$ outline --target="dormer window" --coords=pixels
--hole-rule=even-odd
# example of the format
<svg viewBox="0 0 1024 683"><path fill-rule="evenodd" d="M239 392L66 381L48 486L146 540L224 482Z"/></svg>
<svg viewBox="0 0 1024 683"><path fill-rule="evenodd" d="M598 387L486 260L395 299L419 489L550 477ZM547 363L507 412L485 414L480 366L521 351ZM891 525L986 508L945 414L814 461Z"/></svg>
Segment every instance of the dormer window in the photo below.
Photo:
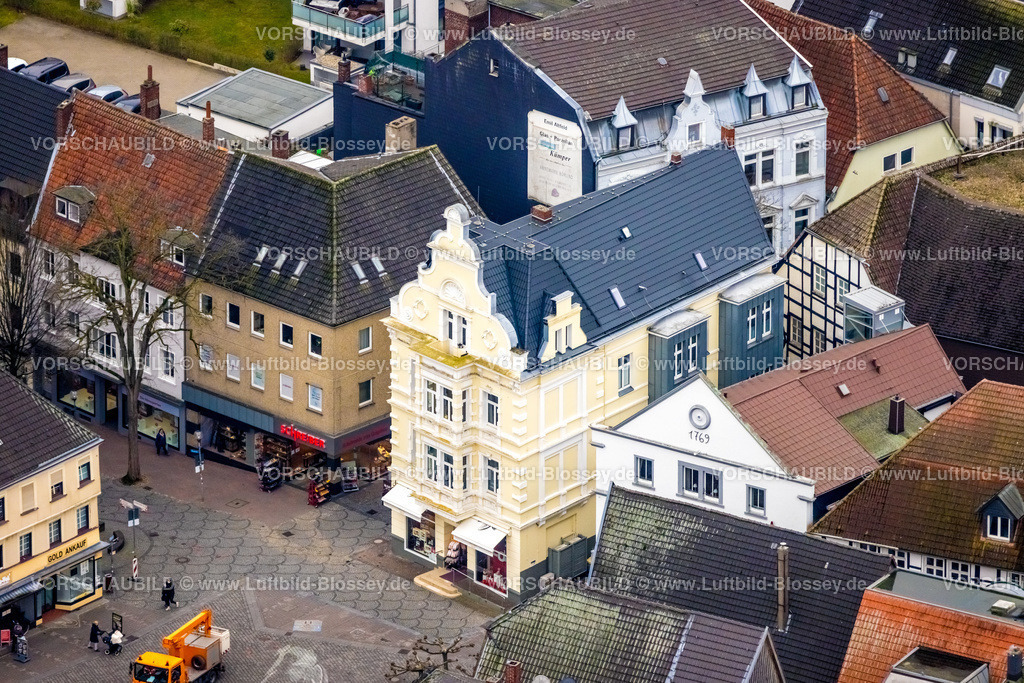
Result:
<svg viewBox="0 0 1024 683"><path fill-rule="evenodd" d="M995 66L988 79L986 85L996 88L1001 90L1004 87L1010 73L1010 70L999 66Z"/></svg>
<svg viewBox="0 0 1024 683"><path fill-rule="evenodd" d="M798 109L807 107L809 104L809 85L798 85L792 89L792 105L793 109Z"/></svg>
<svg viewBox="0 0 1024 683"><path fill-rule="evenodd" d="M986 516L986 536L992 540L1009 541L1012 536L1013 519L1006 517L990 514Z"/></svg>
<svg viewBox="0 0 1024 683"><path fill-rule="evenodd" d="M700 146L703 142L703 125L702 121L697 123L689 124L687 128L687 142L688 146Z"/></svg>
<svg viewBox="0 0 1024 683"><path fill-rule="evenodd" d="M869 16L865 25L862 31L867 34L871 33L874 29L879 19L882 18L883 14L879 12L873 10L869 12Z"/></svg>
<svg viewBox="0 0 1024 683"><path fill-rule="evenodd" d="M611 123L616 132L616 146L618 150L625 150L635 146L635 133L638 122L629 110L625 102L624 97L620 97L612 116Z"/></svg>
<svg viewBox="0 0 1024 683"><path fill-rule="evenodd" d="M749 119L756 119L766 116L766 95L757 95L749 98Z"/></svg>
<svg viewBox="0 0 1024 683"><path fill-rule="evenodd" d="M56 211L58 216L76 223L80 222L80 206L61 197L57 197L56 202Z"/></svg>
<svg viewBox="0 0 1024 683"><path fill-rule="evenodd" d="M633 146L634 128L632 126L623 128L617 130L617 149L622 150L628 149Z"/></svg>
<svg viewBox="0 0 1024 683"><path fill-rule="evenodd" d="M161 249L162 253L166 254L167 258L177 265L184 266L186 257L184 248L170 243L165 240L161 240Z"/></svg>

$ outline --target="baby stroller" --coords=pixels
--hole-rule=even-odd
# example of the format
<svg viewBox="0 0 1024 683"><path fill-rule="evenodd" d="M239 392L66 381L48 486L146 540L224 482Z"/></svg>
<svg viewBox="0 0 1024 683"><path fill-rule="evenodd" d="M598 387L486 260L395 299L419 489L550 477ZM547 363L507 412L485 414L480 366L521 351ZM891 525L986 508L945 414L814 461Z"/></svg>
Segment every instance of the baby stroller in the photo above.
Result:
<svg viewBox="0 0 1024 683"><path fill-rule="evenodd" d="M117 642L112 642L113 633L109 633L102 636L102 640L107 646L105 652L106 654L116 656L121 654L122 650L122 644L120 641L120 633L118 630L118 635Z"/></svg>

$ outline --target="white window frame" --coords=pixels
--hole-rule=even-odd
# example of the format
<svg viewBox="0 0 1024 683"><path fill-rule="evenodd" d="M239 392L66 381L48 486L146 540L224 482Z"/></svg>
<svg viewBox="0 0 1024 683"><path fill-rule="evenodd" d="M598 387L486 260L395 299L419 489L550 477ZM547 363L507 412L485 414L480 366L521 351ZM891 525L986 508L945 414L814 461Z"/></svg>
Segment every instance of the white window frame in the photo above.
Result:
<svg viewBox="0 0 1024 683"><path fill-rule="evenodd" d="M802 347L803 337L803 319L798 316L792 315L790 317L789 344Z"/></svg>
<svg viewBox="0 0 1024 683"><path fill-rule="evenodd" d="M252 388L262 391L265 391L266 370L262 363L252 363L250 367L250 383Z"/></svg>
<svg viewBox="0 0 1024 683"><path fill-rule="evenodd" d="M313 357L318 359L323 357L323 336L310 332L308 332L307 343L308 341L308 354ZM313 351L313 338L316 337L320 342L320 354Z"/></svg>
<svg viewBox="0 0 1024 683"><path fill-rule="evenodd" d="M812 220L812 212L811 207L803 207L795 209L794 213L794 234L799 235L808 228ZM806 223L802 228L798 226L802 220Z"/></svg>
<svg viewBox="0 0 1024 683"><path fill-rule="evenodd" d="M50 250L44 250L43 277L48 280L53 280L56 275L56 254Z"/></svg>
<svg viewBox="0 0 1024 683"><path fill-rule="evenodd" d="M684 375L684 345L682 341L674 343L673 355L674 379L681 379Z"/></svg>
<svg viewBox="0 0 1024 683"><path fill-rule="evenodd" d="M450 421L454 421L455 412L454 409L454 392L452 388L440 384L441 410L441 417L446 420Z"/></svg>
<svg viewBox="0 0 1024 683"><path fill-rule="evenodd" d="M745 176L748 165L754 163L754 182L749 186L754 187L760 187L768 185L774 185L776 182L776 172L775 163L776 157L775 148L770 149L760 150L754 152L746 153L743 158L743 165ZM765 181L763 172L765 160L771 160L771 180Z"/></svg>
<svg viewBox="0 0 1024 683"><path fill-rule="evenodd" d="M368 382L369 386L370 394L368 399L364 401L359 401L358 406L363 407L367 406L373 403L373 378L370 378L357 384L357 401L359 397L358 394L362 385Z"/></svg>
<svg viewBox="0 0 1024 683"><path fill-rule="evenodd" d="M160 349L160 359L160 374L163 379L174 381L175 376L175 362L174 353L167 347L165 346Z"/></svg>
<svg viewBox="0 0 1024 683"><path fill-rule="evenodd" d="M939 558L928 556L925 557L925 573L928 575L935 576L939 578L945 578L946 574L946 562L944 558Z"/></svg>
<svg viewBox="0 0 1024 683"><path fill-rule="evenodd" d="M230 353L226 355L226 375L227 379L238 382L240 381L241 358L238 356Z"/></svg>
<svg viewBox="0 0 1024 683"><path fill-rule="evenodd" d="M794 150L794 175L801 177L811 174L812 170L811 163L811 141L802 141L796 143ZM806 171L802 173L799 170L799 163L801 155L805 155L806 159Z"/></svg>
<svg viewBox="0 0 1024 683"><path fill-rule="evenodd" d="M850 281L836 276L836 303L842 303L841 297L849 293L851 285Z"/></svg>
<svg viewBox="0 0 1024 683"><path fill-rule="evenodd" d="M953 581L968 583L971 581L971 565L968 563L952 560L950 564L949 578Z"/></svg>
<svg viewBox="0 0 1024 683"><path fill-rule="evenodd" d="M88 504L76 509L76 528L80 530L89 529L89 519L90 517Z"/></svg>
<svg viewBox="0 0 1024 683"><path fill-rule="evenodd" d="M749 98L748 109L749 119L752 120L763 118L767 116L767 100L766 95L762 94ZM756 102L759 106L755 107Z"/></svg>
<svg viewBox="0 0 1024 683"><path fill-rule="evenodd" d="M632 354L626 354L618 358L617 363L617 369L618 391L622 392L632 387L631 382L631 358Z"/></svg>
<svg viewBox="0 0 1024 683"><path fill-rule="evenodd" d="M455 485L455 462L454 457L451 453L441 452L442 477L441 481L443 486L450 489L454 489Z"/></svg>
<svg viewBox="0 0 1024 683"><path fill-rule="evenodd" d="M484 402L486 406L486 419L488 424L497 427L499 424L500 414L499 407L499 397L496 395L486 391L484 391Z"/></svg>
<svg viewBox="0 0 1024 683"><path fill-rule="evenodd" d="M48 536L49 544L51 547L62 542L62 527L60 519L53 519L48 524Z"/></svg>
<svg viewBox="0 0 1024 683"><path fill-rule="evenodd" d="M161 319L164 324L171 327L175 325L174 311L172 307L167 305L167 298L165 297L161 299Z"/></svg>
<svg viewBox="0 0 1024 683"><path fill-rule="evenodd" d="M466 317L447 309L442 309L442 313L443 337L462 348L468 348L468 341L469 337L468 328L468 321Z"/></svg>
<svg viewBox="0 0 1024 683"><path fill-rule="evenodd" d="M484 456L487 475L486 480L486 487L488 492L497 495L500 493L500 464L498 460Z"/></svg>
<svg viewBox="0 0 1024 683"><path fill-rule="evenodd" d="M766 489L749 485L746 486L746 513L759 516L766 516ZM760 499L760 507L754 504L758 501L754 500L759 495Z"/></svg>
<svg viewBox="0 0 1024 683"><path fill-rule="evenodd" d="M696 146L702 146L704 139L704 126L703 122L696 122L687 125L687 147ZM694 139L693 132L695 128L697 129L696 139Z"/></svg>
<svg viewBox="0 0 1024 683"><path fill-rule="evenodd" d="M307 384L307 407L314 412L321 413L323 412L323 390L320 386L312 384Z"/></svg>
<svg viewBox="0 0 1024 683"><path fill-rule="evenodd" d="M985 84L1002 90L1012 70L1001 66L995 65L991 73Z"/></svg>
<svg viewBox="0 0 1024 683"><path fill-rule="evenodd" d="M827 349L827 345L824 331L816 328L812 328L812 355L824 352Z"/></svg>
<svg viewBox="0 0 1024 683"><path fill-rule="evenodd" d="M748 331L747 343L751 344L757 341L757 327L758 307L756 306L749 307L747 319L747 333Z"/></svg>
<svg viewBox="0 0 1024 683"><path fill-rule="evenodd" d="M240 327L240 316L241 310L239 305L230 302L226 302L226 317L225 319L227 327L238 330ZM237 312L238 322L232 323L231 320L231 313L233 307Z"/></svg>
<svg viewBox="0 0 1024 683"><path fill-rule="evenodd" d="M281 373L279 377L279 395L281 399L290 402L294 402L294 378L288 374Z"/></svg>
<svg viewBox="0 0 1024 683"><path fill-rule="evenodd" d="M771 336L772 332L772 324L771 320L772 312L772 300L770 299L764 301L761 308L762 324L762 330L761 337L764 338Z"/></svg>
<svg viewBox="0 0 1024 683"><path fill-rule="evenodd" d="M698 356L698 335L694 334L689 337L687 344L687 363L689 372L695 372L698 368L699 361Z"/></svg>
<svg viewBox="0 0 1024 683"><path fill-rule="evenodd" d="M199 366L202 370L209 371L213 371L213 347L207 344L201 344L199 348Z"/></svg>
<svg viewBox="0 0 1024 683"><path fill-rule="evenodd" d="M815 263L812 266L812 286L814 294L823 297L826 295L827 289L827 271L825 267L819 264Z"/></svg>
<svg viewBox="0 0 1024 683"><path fill-rule="evenodd" d="M429 379L424 379L424 409L426 413L436 416L440 414L440 385L437 381Z"/></svg>
<svg viewBox="0 0 1024 683"><path fill-rule="evenodd" d="M372 325L359 330L357 333L357 345L359 346L358 351L360 354L368 352L372 350ZM363 346L361 337L363 332L366 332L367 344Z"/></svg>
<svg viewBox="0 0 1024 683"><path fill-rule="evenodd" d="M261 339L265 338L265 332L266 322L265 315L252 309L250 315L250 324L251 334ZM257 331L255 323L256 321L256 316L260 316L262 327L262 331Z"/></svg>
<svg viewBox="0 0 1024 683"><path fill-rule="evenodd" d="M294 326L288 323L280 322L279 325L279 344L283 347L290 349L294 349ZM284 341L284 328L287 327L291 332L291 337L292 341L290 343Z"/></svg>
<svg viewBox="0 0 1024 683"><path fill-rule="evenodd" d="M654 463L653 459L638 455L634 455L634 483L643 486L653 486L653 467ZM649 476L643 476L645 469Z"/></svg>
<svg viewBox="0 0 1024 683"><path fill-rule="evenodd" d="M792 90L793 98L793 110L809 107L810 96L809 98L809 85L805 84L795 86Z"/></svg>
<svg viewBox="0 0 1024 683"><path fill-rule="evenodd" d="M425 444L424 455L424 475L427 480L437 483L439 478L439 466L440 464L439 449L433 445Z"/></svg>
<svg viewBox="0 0 1024 683"><path fill-rule="evenodd" d="M994 540L1005 541L1011 541L1013 524L1010 518L989 514L986 517L986 537ZM995 529L993 529L993 523L995 523ZM1005 532L1004 526L1003 522L1005 522Z"/></svg>
<svg viewBox="0 0 1024 683"><path fill-rule="evenodd" d="M80 223L80 207L75 203L60 197L56 197L56 212L58 216L66 219L76 224Z"/></svg>
<svg viewBox="0 0 1024 683"><path fill-rule="evenodd" d="M212 295L201 293L200 296L200 302L199 309L202 316L208 319L213 318L213 299ZM207 301L209 305L207 306Z"/></svg>
<svg viewBox="0 0 1024 683"><path fill-rule="evenodd" d="M722 504L722 471L680 461L678 472L678 489L679 495L700 500L718 505ZM697 488L696 492L687 486L687 471L695 473ZM708 483L707 476L716 479L717 497L708 492Z"/></svg>

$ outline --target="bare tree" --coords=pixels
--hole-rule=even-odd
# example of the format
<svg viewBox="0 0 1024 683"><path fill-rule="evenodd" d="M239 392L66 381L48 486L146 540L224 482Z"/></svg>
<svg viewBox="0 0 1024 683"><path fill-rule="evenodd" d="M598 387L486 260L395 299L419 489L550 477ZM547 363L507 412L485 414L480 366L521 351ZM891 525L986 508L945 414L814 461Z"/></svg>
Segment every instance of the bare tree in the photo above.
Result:
<svg viewBox="0 0 1024 683"><path fill-rule="evenodd" d="M41 242L29 236L24 222L9 214L0 212L0 368L15 376L23 378L27 375L31 359L44 340L48 339L62 317L64 308L63 301L59 295L60 279L56 254L44 248Z"/></svg>
<svg viewBox="0 0 1024 683"><path fill-rule="evenodd" d="M451 656L463 650L473 649L474 645L470 643L461 643L463 637L459 636L450 642L440 638L422 638L417 641L404 662L400 663L391 662L389 673L384 676L386 680L393 683L399 681L407 674L417 674L416 680L422 680L425 675L437 670L447 671L454 669L472 678L473 672L459 664L451 661Z"/></svg>
<svg viewBox="0 0 1024 683"><path fill-rule="evenodd" d="M81 313L72 335L80 348L103 361L103 368L124 384L127 398L128 461L123 483L133 484L141 480L138 435L139 398L142 391L149 352L165 344L173 346L175 338L185 341L186 319L191 315L198 281L185 276L184 263L202 253L201 228L196 232L169 219L170 209L134 188L106 188L97 194L104 197L88 216L90 235L95 234L86 244L62 245L70 271L63 281L60 294L65 301Z"/></svg>

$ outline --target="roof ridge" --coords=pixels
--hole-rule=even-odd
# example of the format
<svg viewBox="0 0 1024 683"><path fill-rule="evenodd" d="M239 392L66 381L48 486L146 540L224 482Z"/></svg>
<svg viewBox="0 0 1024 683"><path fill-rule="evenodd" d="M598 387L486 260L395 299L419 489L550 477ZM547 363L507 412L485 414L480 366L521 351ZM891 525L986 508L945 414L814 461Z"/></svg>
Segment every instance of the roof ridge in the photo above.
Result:
<svg viewBox="0 0 1024 683"><path fill-rule="evenodd" d="M885 202L886 197L891 187L890 176L883 176L880 182L882 186L875 201L871 219L868 226L866 243L870 254L873 250L873 245L879 221L882 211L882 207Z"/></svg>
<svg viewBox="0 0 1024 683"><path fill-rule="evenodd" d="M374 173L389 169L401 164L410 162L423 156L433 150L438 149L436 145L430 145L424 147L418 148L405 153L396 154L395 158L337 179L338 180L332 180L320 174L327 182L337 187L350 181L373 175ZM345 161L348 159L341 159L340 161Z"/></svg>
<svg viewBox="0 0 1024 683"><path fill-rule="evenodd" d="M850 38L851 44L851 66L853 73L852 83L853 81L855 142L858 147L864 144L861 135L861 117L860 94L858 85L859 81L859 73L855 43L856 36L852 34Z"/></svg>

